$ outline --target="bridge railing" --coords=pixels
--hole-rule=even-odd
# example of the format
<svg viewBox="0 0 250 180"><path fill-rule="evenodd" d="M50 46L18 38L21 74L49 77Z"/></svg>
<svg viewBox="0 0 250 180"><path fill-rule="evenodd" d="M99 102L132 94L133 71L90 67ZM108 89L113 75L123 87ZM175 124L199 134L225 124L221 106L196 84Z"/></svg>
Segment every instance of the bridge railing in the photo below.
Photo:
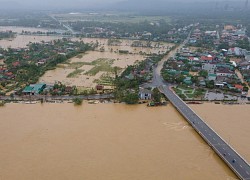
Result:
<svg viewBox="0 0 250 180"><path fill-rule="evenodd" d="M245 160L245 162L249 167L250 165L247 161L247 160L243 158L240 154L238 154L236 150L229 144L217 133L216 132L213 128L208 125L202 118L187 105L186 104L176 93L171 90L170 90L178 99L188 107L188 109L192 111L198 118L202 120L204 124L214 132L217 136L235 152L244 162Z"/></svg>

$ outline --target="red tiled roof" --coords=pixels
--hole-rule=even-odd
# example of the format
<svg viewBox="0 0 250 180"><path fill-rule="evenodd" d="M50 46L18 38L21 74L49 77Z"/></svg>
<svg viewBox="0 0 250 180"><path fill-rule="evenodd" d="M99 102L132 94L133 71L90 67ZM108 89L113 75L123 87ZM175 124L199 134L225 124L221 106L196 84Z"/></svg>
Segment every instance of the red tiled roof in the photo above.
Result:
<svg viewBox="0 0 250 180"><path fill-rule="evenodd" d="M6 72L5 75L8 76L12 76L14 74L11 72Z"/></svg>
<svg viewBox="0 0 250 180"><path fill-rule="evenodd" d="M238 84L236 84L235 87L237 89L243 90L243 86Z"/></svg>
<svg viewBox="0 0 250 180"><path fill-rule="evenodd" d="M20 65L20 62L18 61L14 62L11 64L15 67Z"/></svg>
<svg viewBox="0 0 250 180"><path fill-rule="evenodd" d="M207 56L201 56L201 60L204 61L212 61L213 59L213 57Z"/></svg>

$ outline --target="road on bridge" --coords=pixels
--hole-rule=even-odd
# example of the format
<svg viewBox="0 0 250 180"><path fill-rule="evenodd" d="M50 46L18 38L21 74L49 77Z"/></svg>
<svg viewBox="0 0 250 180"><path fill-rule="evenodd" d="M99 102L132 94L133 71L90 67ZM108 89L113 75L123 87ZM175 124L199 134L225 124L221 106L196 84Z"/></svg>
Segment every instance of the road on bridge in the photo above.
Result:
<svg viewBox="0 0 250 180"><path fill-rule="evenodd" d="M174 93L171 88L171 85L165 82L161 76L161 70L164 64L170 57L174 56L178 49L182 48L188 42L189 36L182 44L177 47L166 56L158 65L154 70L154 75L152 84L160 90L171 102L174 106L185 118L197 132L212 148L217 154L233 171L240 179L246 180L250 180L250 166L248 162L243 158L228 144L210 127L190 108L188 107L186 103L179 98L179 96Z"/></svg>

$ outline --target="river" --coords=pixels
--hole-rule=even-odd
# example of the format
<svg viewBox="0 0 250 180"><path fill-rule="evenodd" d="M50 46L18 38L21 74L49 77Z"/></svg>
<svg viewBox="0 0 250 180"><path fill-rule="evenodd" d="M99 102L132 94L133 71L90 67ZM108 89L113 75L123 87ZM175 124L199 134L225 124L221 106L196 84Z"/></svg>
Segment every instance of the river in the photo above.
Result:
<svg viewBox="0 0 250 180"><path fill-rule="evenodd" d="M187 123L170 104L165 107L149 108L144 105L131 106L120 104L102 104L92 105L85 103L79 107L66 103L64 104L8 104L0 109L0 179L9 180L18 180L41 179L45 180L58 179L62 180L71 179L78 180L82 179L95 180L103 179L112 180L163 180L170 179L211 180L236 179L236 177L224 163ZM191 106L212 125L226 140L229 132L231 144L246 158L250 159L249 152L250 146L248 142L249 138L249 115L250 106L228 106L209 104ZM240 112L235 115L232 113L234 108ZM245 120L238 119L239 123L235 123L238 115ZM242 135L247 136L242 139Z"/></svg>

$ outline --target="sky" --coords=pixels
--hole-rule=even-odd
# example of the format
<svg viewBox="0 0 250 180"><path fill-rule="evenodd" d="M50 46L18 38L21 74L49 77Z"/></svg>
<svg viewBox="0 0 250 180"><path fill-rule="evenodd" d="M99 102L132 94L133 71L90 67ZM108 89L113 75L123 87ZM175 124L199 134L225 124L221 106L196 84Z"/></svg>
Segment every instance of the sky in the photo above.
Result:
<svg viewBox="0 0 250 180"><path fill-rule="evenodd" d="M128 6L128 8L136 8L132 6L135 6L141 8L146 7L146 4L150 9L150 6L154 7L161 6L158 4L160 4L167 7L168 3L172 1L172 5L181 6L181 4L185 3L186 4L190 2L194 2L205 3L212 2L210 3L215 4L215 2L223 3L225 2L236 1L240 3L244 3L245 0L0 0L0 9L8 8L17 9L21 8L30 9L63 9L76 8L78 9L95 8L99 9L104 8L109 8L123 6ZM181 2L183 3L178 3Z"/></svg>

